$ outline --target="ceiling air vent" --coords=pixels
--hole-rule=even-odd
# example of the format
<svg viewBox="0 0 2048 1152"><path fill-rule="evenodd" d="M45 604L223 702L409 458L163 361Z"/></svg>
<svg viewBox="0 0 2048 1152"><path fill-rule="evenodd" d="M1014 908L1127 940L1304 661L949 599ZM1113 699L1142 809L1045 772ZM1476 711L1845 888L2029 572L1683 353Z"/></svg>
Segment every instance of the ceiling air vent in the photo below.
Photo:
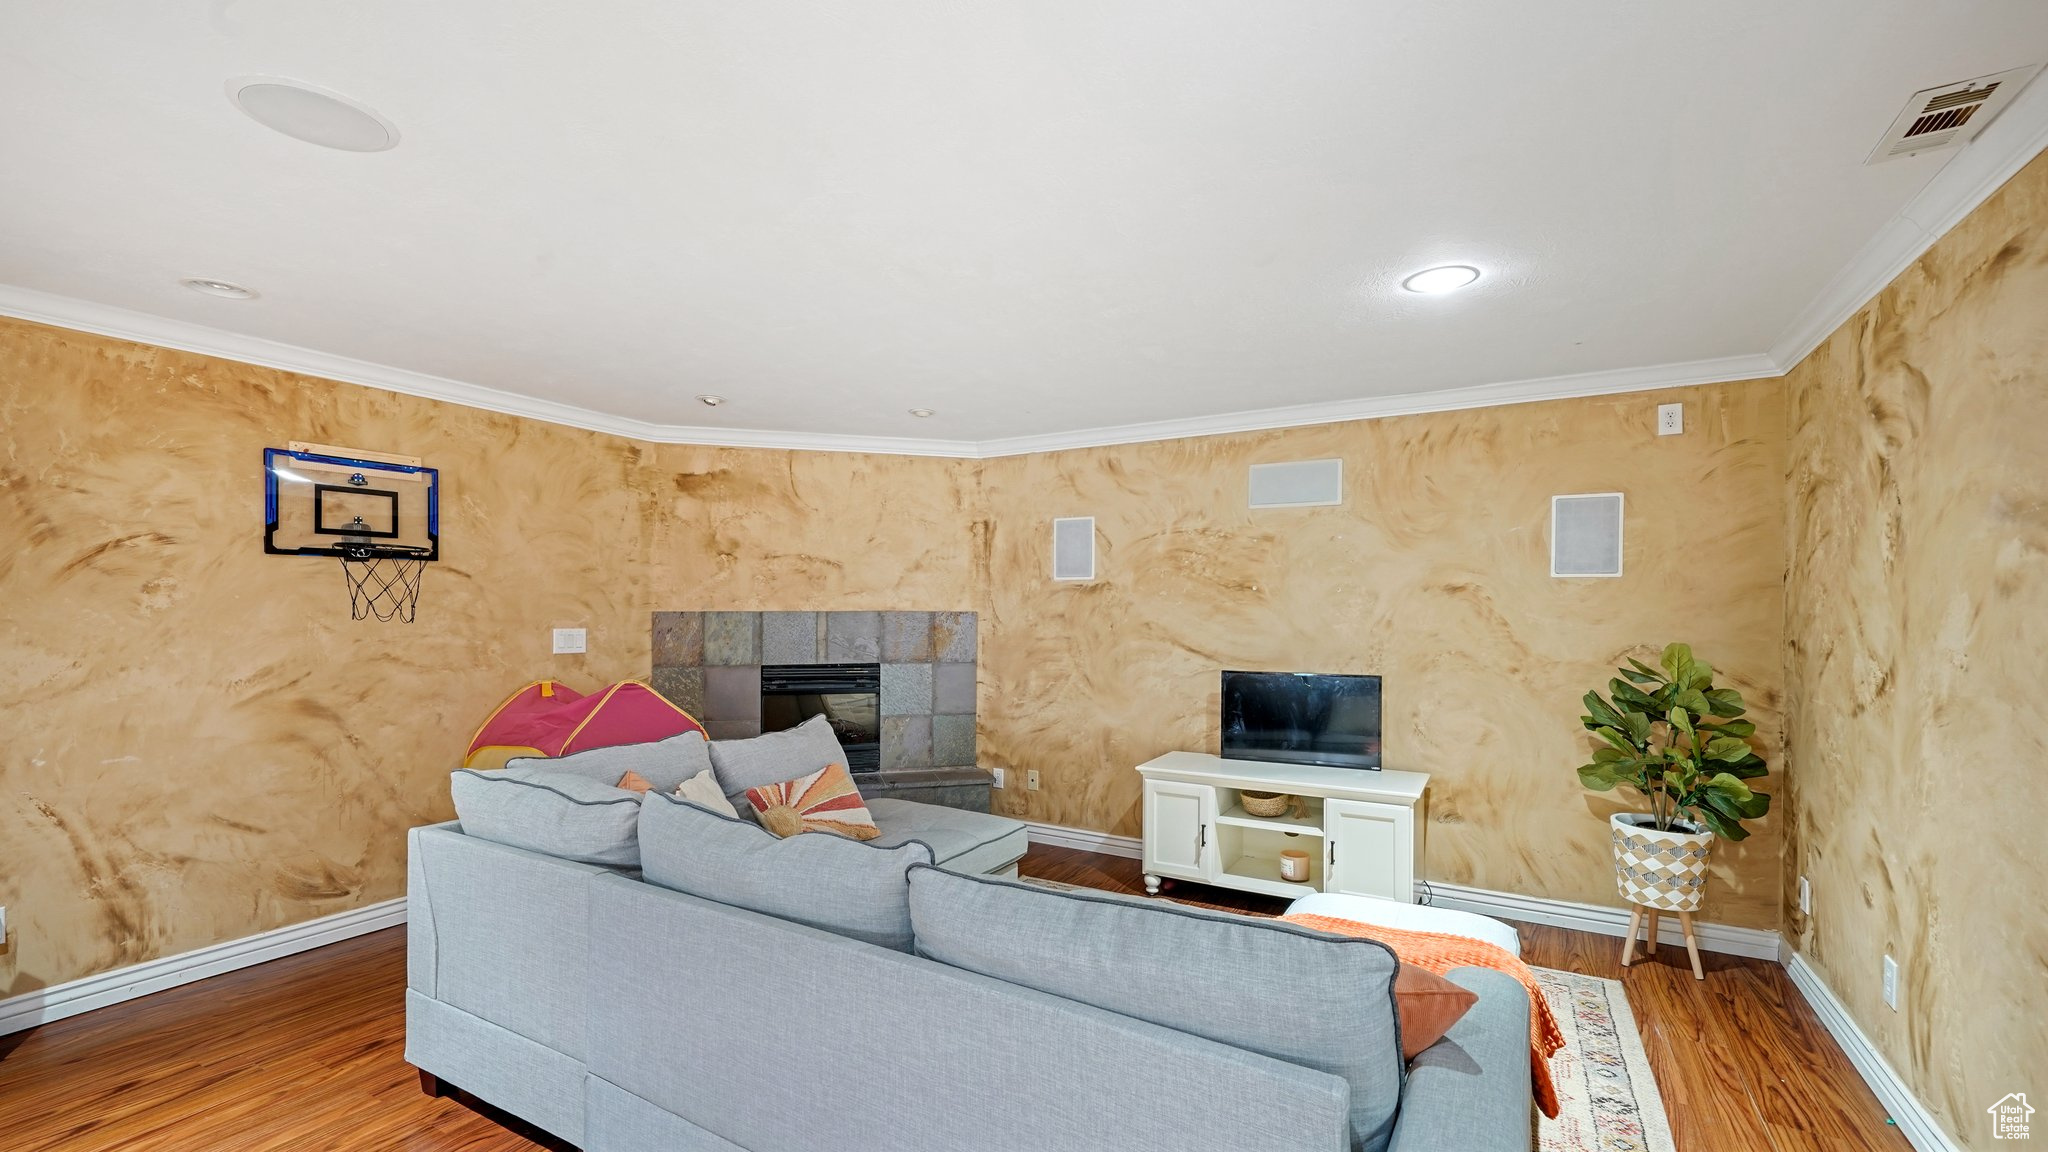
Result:
<svg viewBox="0 0 2048 1152"><path fill-rule="evenodd" d="M2033 65L1915 92L1866 161L1867 165L1931 150L1960 146L1976 136L2042 66Z"/></svg>

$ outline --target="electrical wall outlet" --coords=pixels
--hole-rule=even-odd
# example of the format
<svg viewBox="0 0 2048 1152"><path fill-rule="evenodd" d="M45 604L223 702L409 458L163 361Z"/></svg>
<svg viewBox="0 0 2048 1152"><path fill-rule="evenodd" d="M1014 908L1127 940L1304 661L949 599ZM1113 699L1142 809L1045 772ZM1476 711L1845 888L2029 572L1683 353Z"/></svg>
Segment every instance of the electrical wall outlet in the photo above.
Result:
<svg viewBox="0 0 2048 1152"><path fill-rule="evenodd" d="M1798 909L1802 915L1811 915L1811 891L1808 879L1803 875L1798 878L1797 891Z"/></svg>
<svg viewBox="0 0 2048 1152"><path fill-rule="evenodd" d="M0 906L0 951L5 951L7 944L6 910L4 906Z"/></svg>
<svg viewBox="0 0 2048 1152"><path fill-rule="evenodd" d="M1882 966L1882 988L1884 1001L1888 1007L1897 1012L1898 1007L1899 970L1896 961L1888 954L1883 957Z"/></svg>
<svg viewBox="0 0 2048 1152"><path fill-rule="evenodd" d="M586 628L555 628L552 633L554 654L580 654L586 652Z"/></svg>
<svg viewBox="0 0 2048 1152"><path fill-rule="evenodd" d="M1002 790L1005 786L1005 770L1000 767L996 767L991 770L993 777L993 788Z"/></svg>
<svg viewBox="0 0 2048 1152"><path fill-rule="evenodd" d="M1682 434L1684 423L1684 406L1682 402L1659 405L1657 411L1657 435L1662 436Z"/></svg>
<svg viewBox="0 0 2048 1152"><path fill-rule="evenodd" d="M1026 789L1030 791L1035 791L1039 790L1039 772L1035 769L1029 769L1026 775Z"/></svg>

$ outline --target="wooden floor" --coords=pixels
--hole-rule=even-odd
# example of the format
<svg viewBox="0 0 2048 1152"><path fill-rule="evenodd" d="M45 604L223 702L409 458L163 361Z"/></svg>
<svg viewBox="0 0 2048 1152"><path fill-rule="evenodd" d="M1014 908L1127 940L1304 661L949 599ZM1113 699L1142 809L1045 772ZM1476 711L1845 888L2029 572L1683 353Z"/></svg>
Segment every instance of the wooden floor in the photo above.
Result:
<svg viewBox="0 0 2048 1152"><path fill-rule="evenodd" d="M12 1152L153 1149L234 1152L273 1149L517 1150L566 1147L469 1098L428 1098L403 1060L404 930L394 928L0 1039L0 1144ZM1912 1152L1776 963L1707 954L1705 982L1693 981L1681 949L1661 948L1656 959L1621 972L1615 938L1523 924L1524 957L1532 964L1624 980L1681 1152ZM1143 891L1136 861L1063 849L1033 847L1024 874L1097 888ZM1279 900L1182 884L1174 896L1267 914L1278 910Z"/></svg>

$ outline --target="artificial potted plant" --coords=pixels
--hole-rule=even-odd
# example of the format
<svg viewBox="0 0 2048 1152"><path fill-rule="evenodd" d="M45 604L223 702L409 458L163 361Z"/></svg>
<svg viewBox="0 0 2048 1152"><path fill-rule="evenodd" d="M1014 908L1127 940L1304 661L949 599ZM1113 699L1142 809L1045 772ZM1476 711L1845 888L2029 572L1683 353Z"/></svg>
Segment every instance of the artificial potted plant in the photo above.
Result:
<svg viewBox="0 0 2048 1152"><path fill-rule="evenodd" d="M1587 788L1605 792L1625 783L1648 798L1650 812L1614 814L1610 821L1620 895L1634 904L1689 913L1698 908L1704 894L1708 855L1715 835L1737 842L1749 835L1742 822L1768 813L1771 798L1746 782L1768 774L1766 762L1747 742L1755 730L1738 691L1713 686L1714 668L1693 656L1690 646L1676 643L1664 648L1658 669L1631 658L1604 698L1597 690L1585 694L1583 723L1603 744L1577 773Z"/></svg>

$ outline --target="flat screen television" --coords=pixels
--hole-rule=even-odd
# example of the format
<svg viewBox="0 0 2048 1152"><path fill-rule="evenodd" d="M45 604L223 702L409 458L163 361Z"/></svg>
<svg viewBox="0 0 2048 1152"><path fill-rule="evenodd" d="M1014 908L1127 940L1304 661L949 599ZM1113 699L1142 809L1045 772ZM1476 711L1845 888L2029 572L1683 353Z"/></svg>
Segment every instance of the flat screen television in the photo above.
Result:
<svg viewBox="0 0 2048 1152"><path fill-rule="evenodd" d="M1221 755L1225 758L1377 770L1381 768L1381 677L1374 675L1351 675L1223 671L1221 698Z"/></svg>

